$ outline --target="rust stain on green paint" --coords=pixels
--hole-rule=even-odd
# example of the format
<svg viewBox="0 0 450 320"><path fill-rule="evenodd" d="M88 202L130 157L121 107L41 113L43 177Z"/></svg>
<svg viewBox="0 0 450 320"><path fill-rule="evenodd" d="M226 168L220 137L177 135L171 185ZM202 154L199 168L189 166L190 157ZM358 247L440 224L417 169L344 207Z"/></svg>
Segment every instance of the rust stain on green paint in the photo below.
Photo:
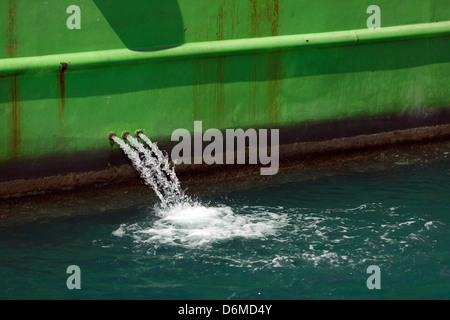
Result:
<svg viewBox="0 0 450 320"><path fill-rule="evenodd" d="M282 81L282 66L281 51L276 51L268 54L268 71L269 75L268 90L268 97L269 109L268 119L270 119L270 123L274 123L279 120L280 115L281 111L281 104L280 100Z"/></svg>
<svg viewBox="0 0 450 320"><path fill-rule="evenodd" d="M211 122L205 124L205 126L220 128L224 120L225 112L225 84L226 58L222 56L203 59L194 59L192 63L193 87L193 110L194 120L203 120L210 119ZM217 16L210 19L211 24L216 23L216 32L215 37L219 42L226 38L225 31L225 27L230 19L234 9L234 0L233 7L228 9L226 2L222 3L217 12Z"/></svg>
<svg viewBox="0 0 450 320"><path fill-rule="evenodd" d="M217 40L224 40L224 11L222 5L219 9L219 12L217 18L217 32L216 37L217 35Z"/></svg>
<svg viewBox="0 0 450 320"><path fill-rule="evenodd" d="M255 37L253 36L257 36L260 33L259 28L258 8L258 0L249 0L249 11L250 31L250 36Z"/></svg>
<svg viewBox="0 0 450 320"><path fill-rule="evenodd" d="M249 0L248 6L249 34L250 37L257 37L274 36L278 35L279 21L279 0Z"/></svg>
<svg viewBox="0 0 450 320"><path fill-rule="evenodd" d="M224 110L225 96L224 86L225 78L225 57L218 57L216 60L216 80L214 88L214 100L216 111L214 116L215 122L215 127L221 128L224 121L223 117L225 116Z"/></svg>
<svg viewBox="0 0 450 320"><path fill-rule="evenodd" d="M194 120L199 120L200 102L200 100L202 96L202 88L201 84L199 71L201 71L201 65L200 67L201 61L196 59L192 61L192 79L193 101L193 114Z"/></svg>
<svg viewBox="0 0 450 320"><path fill-rule="evenodd" d="M68 64L64 62L60 62L61 66L59 67L59 71L57 74L57 82L59 89L59 113L60 127L61 133L63 136L64 127L63 123L64 117L65 104L66 90L65 71L67 70Z"/></svg>
<svg viewBox="0 0 450 320"><path fill-rule="evenodd" d="M258 109L260 95L259 92L262 91L261 83L258 81L261 77L261 69L257 66L262 62L261 55L256 55L251 58L249 65L249 79L248 83L249 89L249 116L253 121L257 121L259 116Z"/></svg>
<svg viewBox="0 0 450 320"><path fill-rule="evenodd" d="M281 113L281 107L280 98L282 87L282 71L283 69L281 55L280 51L276 51L258 55L252 58L249 65L249 116L256 122L274 123L278 121ZM249 7L248 16L250 37L275 36L279 35L279 0L249 0Z"/></svg>
<svg viewBox="0 0 450 320"><path fill-rule="evenodd" d="M17 158L20 152L21 136L20 119L20 115L21 111L19 101L20 103L20 90L18 82L18 75L16 74L10 77L10 89L9 112L9 158L13 159Z"/></svg>
<svg viewBox="0 0 450 320"><path fill-rule="evenodd" d="M249 117L257 123L269 122L274 123L279 120L281 109L280 97L282 86L282 66L281 53L277 51L265 53L249 58ZM226 105L226 92L225 87L227 70L226 65L227 58L223 56L213 58L193 60L192 64L193 80L193 112L195 120L211 119L210 126L220 127L228 113L226 107L234 108ZM279 0L248 0L248 37L278 36L280 16ZM223 0L214 15L210 16L207 29L215 31L207 36L207 40L213 40L222 41L233 37L235 28L239 21L235 0Z"/></svg>
<svg viewBox="0 0 450 320"><path fill-rule="evenodd" d="M18 75L15 74L9 77L10 81L9 88L9 119L8 123L9 135L8 139L9 145L8 154L9 152L9 158L14 159L18 157L20 153L21 136L20 115L21 112L20 107L20 89L18 81ZM16 23L17 20L16 15L17 13L16 0L9 0L8 19L8 28L7 32L8 36L7 48L8 58L14 58L17 56L17 46Z"/></svg>
<svg viewBox="0 0 450 320"><path fill-rule="evenodd" d="M205 126L209 126L219 128L223 122L224 112L225 93L224 88L225 76L224 72L225 68L225 57L218 57L216 58L212 58L197 60L193 60L192 64L193 80L193 114L195 120L211 120L210 124L205 122Z"/></svg>
<svg viewBox="0 0 450 320"><path fill-rule="evenodd" d="M215 110L214 119L214 127L221 127L221 123L223 122L224 112L224 80L225 82L224 74L225 70L224 65L225 57L220 56L213 60L213 73L215 74L214 78L214 85L212 89L214 96L213 101ZM223 6L221 6L218 15L217 20L218 40L224 40L224 25L226 25L225 21L224 12Z"/></svg>
<svg viewBox="0 0 450 320"><path fill-rule="evenodd" d="M272 3L273 12L272 13L273 21L272 19L271 30L272 36L274 36L278 35L279 21L279 0L274 0Z"/></svg>
<svg viewBox="0 0 450 320"><path fill-rule="evenodd" d="M12 58L16 57L17 53L17 45L16 24L16 12L17 14L16 0L9 0L8 21L8 28L7 32L8 36L7 49L8 57Z"/></svg>

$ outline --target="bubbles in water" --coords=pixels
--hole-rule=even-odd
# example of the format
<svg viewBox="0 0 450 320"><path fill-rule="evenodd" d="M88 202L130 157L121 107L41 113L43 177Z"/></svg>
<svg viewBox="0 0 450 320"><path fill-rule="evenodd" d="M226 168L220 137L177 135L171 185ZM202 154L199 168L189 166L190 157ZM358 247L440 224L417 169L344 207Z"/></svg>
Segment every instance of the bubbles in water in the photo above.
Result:
<svg viewBox="0 0 450 320"><path fill-rule="evenodd" d="M293 268L299 265L308 265L313 267L330 266L337 267L370 263L382 263L390 261L398 254L428 250L432 243L433 234L441 231L446 226L437 221L430 221L419 215L412 215L406 207L389 205L382 203L355 203L342 207L294 208L256 206L209 206L194 202L183 194L173 169L168 166L168 160L151 141L145 141L151 150L144 149L135 138L127 139L135 149L123 141L121 146L128 155L148 185L152 187L161 199L162 205L139 222L120 225L112 234L116 238L131 239L139 248L143 246L149 252L155 253L157 248L179 247L199 250L175 250L174 258L192 256L200 260L206 257L232 267L247 268L251 270L282 268ZM225 244L235 239L250 240L271 240L237 248Z"/></svg>
<svg viewBox="0 0 450 320"><path fill-rule="evenodd" d="M291 208L260 206L237 206L205 205L189 202L166 209L156 209L141 221L119 225L113 233L115 239L120 240L121 246L127 239L132 242L131 249L164 256L165 252L173 252L174 258L183 260L188 257L198 261L210 260L234 268L242 268L250 273L265 269L288 269L306 266L314 268L356 266L376 263L381 264L391 261L396 255L423 252L429 249L437 232L446 232L445 224L435 220L430 221L420 216L411 214L408 208L388 206L378 203L370 203L332 209L320 208Z"/></svg>
<svg viewBox="0 0 450 320"><path fill-rule="evenodd" d="M145 222L128 225L123 224L111 234L117 237L131 236L137 242L142 244L151 243L178 245L189 247L195 247L236 238L264 238L275 234L277 228L283 225L283 220L286 216L265 212L253 214L235 214L231 208L227 206L208 207L194 202L183 193L173 168L170 167L168 157L161 152L155 143L141 133L139 137L147 144L148 148L130 135L124 136L129 144L115 136L113 138L132 161L133 165L140 173L146 184L153 189L161 201L160 208L156 208L156 214L159 218L150 226L145 226Z"/></svg>
<svg viewBox="0 0 450 320"><path fill-rule="evenodd" d="M424 224L424 226L426 229L427 230L432 230L437 229L442 225L444 225L441 222L437 221L429 221Z"/></svg>
<svg viewBox="0 0 450 320"><path fill-rule="evenodd" d="M338 265L347 262L348 258L346 255L340 255L334 252L328 252L326 249L325 251L318 253L303 253L301 256L304 260L312 262L314 266L318 267L317 266L325 264L326 265Z"/></svg>
<svg viewBox="0 0 450 320"><path fill-rule="evenodd" d="M122 237L125 233L124 227L126 226L125 224L121 224L119 228L117 230L113 231L113 233L112 234L117 237Z"/></svg>
<svg viewBox="0 0 450 320"><path fill-rule="evenodd" d="M269 213L241 214L235 214L231 208L227 206L213 206L209 207L196 203L192 204L188 202L176 205L168 209L160 209L155 214L160 218L153 222L151 226L145 226L137 224L133 224L128 226L122 225L112 233L119 238L125 235L131 236L135 241L142 244L147 243L154 243L190 247L196 247L237 238L254 239L259 239L275 235L278 228L286 224L286 215Z"/></svg>

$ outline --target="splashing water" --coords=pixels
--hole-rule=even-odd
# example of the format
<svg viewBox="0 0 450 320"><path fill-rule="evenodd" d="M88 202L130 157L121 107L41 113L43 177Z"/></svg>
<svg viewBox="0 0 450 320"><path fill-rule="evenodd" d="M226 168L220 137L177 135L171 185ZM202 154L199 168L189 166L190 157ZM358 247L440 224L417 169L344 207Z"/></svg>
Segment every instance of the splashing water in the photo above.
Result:
<svg viewBox="0 0 450 320"><path fill-rule="evenodd" d="M265 239L276 234L278 230L287 224L287 215L268 212L263 212L248 214L235 214L232 208L228 206L205 206L199 203L183 203L164 210L157 210L156 215L159 219L150 222L146 220L128 224L123 224L111 234L117 237L130 237L136 244L145 246L164 245L189 248L208 247L215 243L225 242L234 239Z"/></svg>
<svg viewBox="0 0 450 320"><path fill-rule="evenodd" d="M145 184L151 187L161 201L161 207L166 209L178 204L191 201L185 194L175 173L174 166L170 166L168 156L163 154L156 144L147 137L141 133L140 136L150 148L147 148L135 138L128 134L125 138L130 144L114 135L112 139L116 142L129 158L136 170L138 170L142 179L144 180Z"/></svg>
<svg viewBox="0 0 450 320"><path fill-rule="evenodd" d="M160 208L156 209L156 215L160 219L148 225L147 221L129 224L123 224L111 234L117 237L130 236L138 244L155 243L189 247L201 246L225 240L237 238L264 238L275 234L276 230L283 225L284 215L271 214L266 212L252 215L236 215L229 206L206 206L194 201L185 194L175 173L174 166L170 166L168 158L148 137L141 133L137 136L145 142L146 146L130 135L126 135L123 140L116 136L112 137L130 159L135 169L139 171L144 182L153 189L160 200Z"/></svg>

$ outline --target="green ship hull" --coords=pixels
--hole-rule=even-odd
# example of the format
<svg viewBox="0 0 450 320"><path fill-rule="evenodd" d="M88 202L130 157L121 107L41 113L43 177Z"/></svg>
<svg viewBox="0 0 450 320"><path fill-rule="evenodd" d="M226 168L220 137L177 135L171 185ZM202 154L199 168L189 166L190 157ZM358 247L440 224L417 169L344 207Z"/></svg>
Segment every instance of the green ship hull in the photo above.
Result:
<svg viewBox="0 0 450 320"><path fill-rule="evenodd" d="M359 0L338 1L326 0L185 0L149 1L90 0L46 0L32 1L4 0L0 5L0 120L0 183L82 170L63 159L77 159L91 164L94 170L108 167L118 146L110 147L107 134L140 129L155 141L167 144L174 129L183 128L193 131L194 120L203 120L203 128L286 128L293 141L301 141L310 126L348 122L353 126L364 124L359 134L369 133L371 118L394 131L396 124L389 127L390 119L404 118L411 122L406 127L448 123L450 103L450 7L447 0L376 1L377 10L372 9L373 1ZM331 132L321 140L331 139L345 133ZM51 172L42 169L59 161L58 168Z"/></svg>

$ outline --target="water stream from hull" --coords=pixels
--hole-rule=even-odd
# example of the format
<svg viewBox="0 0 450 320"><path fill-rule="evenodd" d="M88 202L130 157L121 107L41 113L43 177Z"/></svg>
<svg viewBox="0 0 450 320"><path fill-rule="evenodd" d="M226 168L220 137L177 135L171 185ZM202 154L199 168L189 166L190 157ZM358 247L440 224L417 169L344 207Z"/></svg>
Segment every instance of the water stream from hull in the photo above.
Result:
<svg viewBox="0 0 450 320"><path fill-rule="evenodd" d="M174 166L171 166L167 155L162 153L155 143L143 134L140 132L139 137L146 143L147 147L137 139L128 134L124 136L125 141L116 136L111 137L121 148L131 161L134 167L139 173L145 184L151 187L158 197L160 201L160 205L163 209L167 209L175 205L179 205L190 201L189 197L185 195L181 187L179 180L176 175Z"/></svg>
<svg viewBox="0 0 450 320"><path fill-rule="evenodd" d="M113 236L120 237L129 236L137 243L156 243L187 247L207 246L211 244L236 238L263 238L274 235L280 227L284 225L285 216L266 212L255 214L236 214L231 207L220 205L215 206L205 205L194 200L185 194L175 173L174 165L171 166L167 155L162 152L155 143L138 131L135 135L142 140L145 144L127 133L123 135L123 140L116 136L111 137L121 148L131 161L134 167L139 173L145 184L152 188L160 200L159 206L155 209L156 221L152 220L151 214L147 219L134 223L121 224L119 228L112 232Z"/></svg>

